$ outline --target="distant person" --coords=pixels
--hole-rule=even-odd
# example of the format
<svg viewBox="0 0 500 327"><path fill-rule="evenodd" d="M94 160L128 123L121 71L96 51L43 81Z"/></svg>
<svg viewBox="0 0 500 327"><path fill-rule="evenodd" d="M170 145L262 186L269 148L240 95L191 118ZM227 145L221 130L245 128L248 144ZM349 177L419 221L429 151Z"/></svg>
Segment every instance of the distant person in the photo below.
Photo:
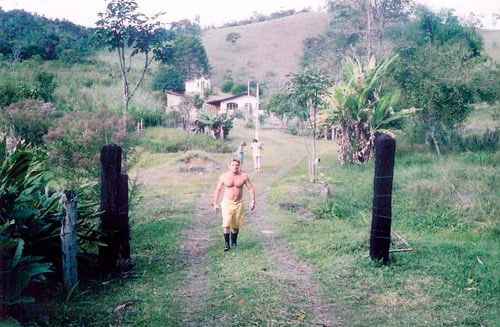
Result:
<svg viewBox="0 0 500 327"><path fill-rule="evenodd" d="M224 236L224 251L228 251L231 247L236 248L239 229L243 226L244 220L243 186L245 185L249 191L251 200L250 205L250 210L254 210L255 206L255 192L253 186L250 181L248 176L240 170L240 162L237 158L231 160L228 171L222 174L219 178L214 197L213 208L217 213L221 208L222 220L222 225ZM221 191L224 186L224 194L219 208L219 199ZM231 246L229 243L229 238L231 238Z"/></svg>
<svg viewBox="0 0 500 327"><path fill-rule="evenodd" d="M252 151L254 166L255 171L259 173L261 172L261 158L262 154L261 152L263 149L262 145L257 139L253 139L251 147Z"/></svg>
<svg viewBox="0 0 500 327"><path fill-rule="evenodd" d="M241 142L237 149L237 157L240 163L240 167L242 167L243 163L244 155L244 147L246 146L246 142L242 141L244 142Z"/></svg>

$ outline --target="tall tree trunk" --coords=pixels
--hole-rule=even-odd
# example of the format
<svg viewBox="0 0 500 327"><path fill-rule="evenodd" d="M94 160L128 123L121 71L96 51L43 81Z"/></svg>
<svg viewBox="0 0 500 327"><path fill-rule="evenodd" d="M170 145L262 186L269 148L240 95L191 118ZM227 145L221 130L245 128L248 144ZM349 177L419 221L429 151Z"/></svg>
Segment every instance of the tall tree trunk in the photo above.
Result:
<svg viewBox="0 0 500 327"><path fill-rule="evenodd" d="M315 183L316 163L316 112L317 108L313 108L313 119L312 124L313 122L312 135L312 150L310 164L311 169L310 170L310 181L311 183Z"/></svg>
<svg viewBox="0 0 500 327"><path fill-rule="evenodd" d="M439 157L440 156L441 156L440 150L437 140L436 141L434 130L432 130L430 134L432 140L434 144L436 151Z"/></svg>
<svg viewBox="0 0 500 327"><path fill-rule="evenodd" d="M365 1L366 8L367 22L366 39L367 43L367 52L366 57L367 55L366 63L369 63L372 52L372 46L371 42L372 42L371 38L372 32L372 12L371 1L367 0L368 1Z"/></svg>

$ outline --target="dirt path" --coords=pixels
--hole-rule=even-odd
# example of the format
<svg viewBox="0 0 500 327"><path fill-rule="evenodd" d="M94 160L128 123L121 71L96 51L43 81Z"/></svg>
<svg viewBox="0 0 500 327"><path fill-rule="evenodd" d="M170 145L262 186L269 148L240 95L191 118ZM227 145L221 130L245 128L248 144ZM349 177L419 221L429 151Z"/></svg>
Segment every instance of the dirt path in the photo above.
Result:
<svg viewBox="0 0 500 327"><path fill-rule="evenodd" d="M310 267L294 259L288 248L278 237L279 232L275 215L278 211L268 200L270 184L273 180L282 176L304 159L305 155L302 144L297 145L297 139L281 135L275 131L263 131L260 136L266 151L269 155L265 158L264 172L258 175L252 174L253 183L257 191L257 206L255 211L248 216L251 220L245 232L250 234L264 244L265 251L264 255L268 257L275 267L274 274L287 295L289 303L302 308L313 316L309 321L316 326L340 326L336 319L332 304L324 298L321 288L312 278L312 271ZM207 249L211 243L221 241L210 235L210 227L213 214L207 204L211 203L211 191L198 202L192 230L184 234L183 253L187 264L186 275L181 292L184 310L183 315L183 326L198 326L197 322L190 320L194 313L206 304L210 294L210 280L208 276L208 264L210 259L207 255ZM251 139L251 135L244 135L252 132L243 130L242 138ZM247 170L251 165L251 157L247 156L246 163ZM272 144L274 148L265 146Z"/></svg>
<svg viewBox="0 0 500 327"><path fill-rule="evenodd" d="M208 261L207 250L210 244L214 242L213 236L209 231L209 227L213 221L213 214L209 205L211 202L211 194L208 193L198 202L192 227L183 233L183 258L187 264L186 275L180 291L184 309L182 313L182 326L188 326L197 325L191 320L195 312L206 303L210 294L210 280L208 277Z"/></svg>
<svg viewBox="0 0 500 327"><path fill-rule="evenodd" d="M264 244L265 249L268 250L266 254L277 267L277 276L281 283L285 285L294 302L301 303L301 307L307 309L311 312L313 317L312 322L315 326L344 326L337 321L332 303L323 296L321 288L316 282L312 280L312 270L308 265L295 260L287 247L279 238L279 233L276 218L273 214L278 212L278 209L268 202L269 184L274 179L287 174L288 170L292 168L300 162L303 158L299 158L294 160L291 164L276 171L265 172L254 181L255 187L259 190L256 201L259 205L256 209L252 219L253 223L250 227L253 233L257 235Z"/></svg>

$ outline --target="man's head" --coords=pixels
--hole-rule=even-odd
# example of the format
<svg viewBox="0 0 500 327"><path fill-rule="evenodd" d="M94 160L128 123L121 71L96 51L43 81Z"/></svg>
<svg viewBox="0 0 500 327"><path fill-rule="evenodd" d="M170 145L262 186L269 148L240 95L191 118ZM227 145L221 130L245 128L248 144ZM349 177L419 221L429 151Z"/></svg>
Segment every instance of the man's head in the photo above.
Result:
<svg viewBox="0 0 500 327"><path fill-rule="evenodd" d="M253 139L253 143L257 143L259 141L257 139Z"/></svg>
<svg viewBox="0 0 500 327"><path fill-rule="evenodd" d="M230 171L236 174L237 173L239 172L240 168L240 160L235 158L233 158L230 162L229 167Z"/></svg>

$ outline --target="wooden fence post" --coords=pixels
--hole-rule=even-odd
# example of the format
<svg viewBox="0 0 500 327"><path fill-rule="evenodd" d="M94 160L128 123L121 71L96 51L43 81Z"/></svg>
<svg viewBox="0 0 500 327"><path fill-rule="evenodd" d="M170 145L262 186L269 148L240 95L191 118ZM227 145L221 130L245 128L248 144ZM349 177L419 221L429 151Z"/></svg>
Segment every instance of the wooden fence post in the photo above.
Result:
<svg viewBox="0 0 500 327"><path fill-rule="evenodd" d="M128 175L124 173L121 173L120 178L120 182L118 194L118 227L120 242L120 253L121 257L124 261L122 266L122 270L127 271L132 268L132 264L130 250L130 245L129 241L130 237L129 220L128 212L129 208L128 197Z"/></svg>
<svg viewBox="0 0 500 327"><path fill-rule="evenodd" d="M118 203L122 150L117 144L109 144L104 146L101 151L101 199L100 210L102 211L101 218L101 224L104 235L103 241L108 246L99 246L99 257L101 272L105 274L111 273L116 266L118 258L120 243L118 234L119 230Z"/></svg>
<svg viewBox="0 0 500 327"><path fill-rule="evenodd" d="M389 254L392 213L392 193L393 179L394 163L396 143L395 139L385 134L376 137L376 158L375 165L374 188L373 204L372 211L372 220L370 238L370 257L374 260L382 260L384 264L388 264Z"/></svg>
<svg viewBox="0 0 500 327"><path fill-rule="evenodd" d="M70 190L64 190L62 196L62 204L65 213L60 232L62 255L63 280L66 293L78 282L77 260L77 244L76 231L75 227L77 222L77 196L75 192Z"/></svg>

